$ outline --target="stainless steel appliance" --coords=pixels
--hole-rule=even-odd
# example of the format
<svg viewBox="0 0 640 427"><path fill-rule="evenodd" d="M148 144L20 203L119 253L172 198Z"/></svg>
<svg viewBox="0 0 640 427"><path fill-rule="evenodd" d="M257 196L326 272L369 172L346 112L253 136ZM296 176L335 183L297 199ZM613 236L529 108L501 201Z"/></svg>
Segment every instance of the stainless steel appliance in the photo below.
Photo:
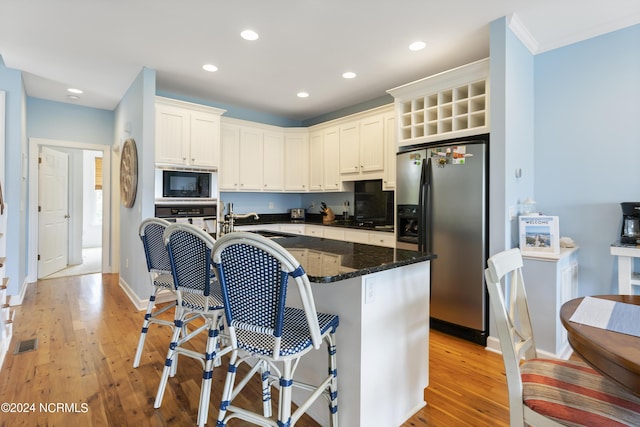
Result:
<svg viewBox="0 0 640 427"><path fill-rule="evenodd" d="M194 198L199 199L203 198L208 199L212 197L212 172L180 170L162 170L162 198Z"/></svg>
<svg viewBox="0 0 640 427"><path fill-rule="evenodd" d="M621 236L620 239L621 243L630 244L640 244L640 202L623 202L621 205L623 215L622 222Z"/></svg>
<svg viewBox="0 0 640 427"><path fill-rule="evenodd" d="M431 263L431 327L486 346L488 327L488 300L484 279L488 249L488 150L489 134L471 137L455 139L411 147L400 151L397 156L396 208L397 220L397 248L416 249L435 253L438 257Z"/></svg>
<svg viewBox="0 0 640 427"><path fill-rule="evenodd" d="M183 204L155 204L155 217L166 219L171 222L183 222L192 224L198 226L212 235L217 235L217 205L214 203L201 204L189 203Z"/></svg>
<svg viewBox="0 0 640 427"><path fill-rule="evenodd" d="M296 222L296 221L303 222L305 219L305 209L301 208L292 208L290 211L290 220Z"/></svg>

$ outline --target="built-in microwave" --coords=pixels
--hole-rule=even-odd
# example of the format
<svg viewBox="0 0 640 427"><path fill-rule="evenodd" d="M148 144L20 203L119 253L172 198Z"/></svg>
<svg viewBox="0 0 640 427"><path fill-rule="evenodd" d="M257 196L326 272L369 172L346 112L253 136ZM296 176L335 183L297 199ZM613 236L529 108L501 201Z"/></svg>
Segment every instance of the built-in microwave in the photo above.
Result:
<svg viewBox="0 0 640 427"><path fill-rule="evenodd" d="M212 198L212 173L200 171L174 170L162 170L162 198L199 198Z"/></svg>

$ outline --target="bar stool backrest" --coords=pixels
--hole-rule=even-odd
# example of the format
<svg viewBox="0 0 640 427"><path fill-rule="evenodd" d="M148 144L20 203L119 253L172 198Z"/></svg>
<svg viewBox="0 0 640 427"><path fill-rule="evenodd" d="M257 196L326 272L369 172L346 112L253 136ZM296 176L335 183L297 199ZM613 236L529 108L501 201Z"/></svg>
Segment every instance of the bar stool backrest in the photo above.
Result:
<svg viewBox="0 0 640 427"><path fill-rule="evenodd" d="M215 240L207 233L201 229L190 224L176 224L169 225L164 233L164 240L169 256L174 282L178 290L207 296L211 294L212 265L211 260L211 253Z"/></svg>
<svg viewBox="0 0 640 427"><path fill-rule="evenodd" d="M152 272L169 274L171 270L169 258L163 239L164 230L172 224L164 219L151 217L142 221L139 227L139 234L143 244L147 265L148 271Z"/></svg>
<svg viewBox="0 0 640 427"><path fill-rule="evenodd" d="M300 319L300 327L308 330L312 345L317 349L322 341L317 315L308 277L299 263L287 250L273 241L254 233L246 232L235 232L226 235L217 240L213 256L216 273L222 289L226 317L232 339L236 345L258 352L260 347L270 349L270 356L277 360L280 356L280 340L283 334L283 324L289 280L293 279L302 302L305 318ZM253 332L251 342L243 342L241 330ZM256 346L255 335L260 333L262 342Z"/></svg>

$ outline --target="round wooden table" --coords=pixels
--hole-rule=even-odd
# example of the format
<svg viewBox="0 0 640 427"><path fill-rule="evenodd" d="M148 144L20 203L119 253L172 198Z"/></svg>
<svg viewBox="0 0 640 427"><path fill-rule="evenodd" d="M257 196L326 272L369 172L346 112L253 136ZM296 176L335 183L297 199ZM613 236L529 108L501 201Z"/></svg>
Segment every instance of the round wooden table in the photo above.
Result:
<svg viewBox="0 0 640 427"><path fill-rule="evenodd" d="M575 352L598 371L617 382L640 397L640 337L615 332L568 321L584 298L577 298L566 302L560 309L560 320L568 332L568 340ZM604 295L596 297L640 306L640 295Z"/></svg>

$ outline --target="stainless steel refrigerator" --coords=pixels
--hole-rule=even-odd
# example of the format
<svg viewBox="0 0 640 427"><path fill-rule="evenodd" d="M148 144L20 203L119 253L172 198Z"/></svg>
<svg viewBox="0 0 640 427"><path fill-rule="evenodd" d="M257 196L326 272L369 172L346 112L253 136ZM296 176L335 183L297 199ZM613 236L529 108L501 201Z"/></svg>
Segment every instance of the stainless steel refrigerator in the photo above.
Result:
<svg viewBox="0 0 640 427"><path fill-rule="evenodd" d="M485 345L488 327L488 297L484 282L484 274L488 251L488 164L489 134L455 139L405 148L397 154L396 211L397 247L432 252L438 256L431 262L431 327L465 339Z"/></svg>

